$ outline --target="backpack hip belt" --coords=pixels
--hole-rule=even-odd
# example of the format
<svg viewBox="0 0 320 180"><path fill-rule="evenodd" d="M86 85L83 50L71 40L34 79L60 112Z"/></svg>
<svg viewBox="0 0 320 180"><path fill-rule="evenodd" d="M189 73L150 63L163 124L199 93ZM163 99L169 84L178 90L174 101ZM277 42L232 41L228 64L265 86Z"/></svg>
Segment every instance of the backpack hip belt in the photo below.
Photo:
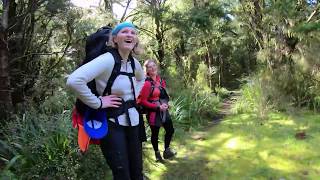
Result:
<svg viewBox="0 0 320 180"><path fill-rule="evenodd" d="M159 111L158 107L157 109L147 108L147 112L155 112ZM147 100L151 103L159 103L159 106L161 104L160 99L158 100Z"/></svg>
<svg viewBox="0 0 320 180"><path fill-rule="evenodd" d="M118 117L123 114L126 114L127 119L127 123L131 126L131 120L129 114L129 109L135 107L133 108L137 108L137 105L135 100L130 100L126 101L122 100L122 103L119 108L107 108L106 110L107 114L107 118L111 118L115 119L115 122L118 126L119 124Z"/></svg>

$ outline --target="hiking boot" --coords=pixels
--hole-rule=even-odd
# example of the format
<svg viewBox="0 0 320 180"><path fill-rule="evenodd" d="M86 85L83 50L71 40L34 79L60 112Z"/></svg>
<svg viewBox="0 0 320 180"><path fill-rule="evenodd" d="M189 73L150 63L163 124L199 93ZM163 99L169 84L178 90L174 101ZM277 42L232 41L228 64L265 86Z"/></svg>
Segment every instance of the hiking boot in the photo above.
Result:
<svg viewBox="0 0 320 180"><path fill-rule="evenodd" d="M178 153L170 148L166 148L164 152L163 151L163 155L164 159L168 159L173 157Z"/></svg>
<svg viewBox="0 0 320 180"><path fill-rule="evenodd" d="M158 151L155 152L156 162L162 162L163 161L163 157L162 159L160 152Z"/></svg>

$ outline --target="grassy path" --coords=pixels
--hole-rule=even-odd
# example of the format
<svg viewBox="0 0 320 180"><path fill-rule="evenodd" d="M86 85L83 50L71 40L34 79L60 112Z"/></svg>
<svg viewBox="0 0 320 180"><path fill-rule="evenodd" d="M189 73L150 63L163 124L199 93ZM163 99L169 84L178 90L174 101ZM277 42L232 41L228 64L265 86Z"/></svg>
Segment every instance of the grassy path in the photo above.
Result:
<svg viewBox="0 0 320 180"><path fill-rule="evenodd" d="M151 145L147 142L145 154L149 154L150 159L145 159L145 172L148 178L153 180L162 179L171 180L188 179L192 180L223 179L274 179L278 180L299 179L319 179L320 175L320 115L311 113L297 113L294 115L289 115L281 113L269 113L267 120L264 121L258 120L255 114L250 114L232 115L226 110L222 121L216 118L208 127L191 132L185 132L177 129L173 145L178 152L178 154L176 158L163 164L154 162ZM229 108L232 103L228 103L224 104L223 108ZM305 136L301 138L296 134L303 132Z"/></svg>

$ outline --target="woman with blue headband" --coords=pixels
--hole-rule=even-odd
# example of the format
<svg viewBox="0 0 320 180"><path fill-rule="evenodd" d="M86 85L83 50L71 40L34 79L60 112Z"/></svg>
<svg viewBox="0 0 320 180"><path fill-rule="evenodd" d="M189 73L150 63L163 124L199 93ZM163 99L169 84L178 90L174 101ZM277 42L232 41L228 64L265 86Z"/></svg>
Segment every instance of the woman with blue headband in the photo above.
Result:
<svg viewBox="0 0 320 180"><path fill-rule="evenodd" d="M137 52L138 39L136 26L129 22L123 22L114 27L111 33L110 40L112 48L105 53L101 55L84 65L80 67L71 74L68 79L67 84L77 95L80 100L90 107L96 109L106 109L108 128L108 134L100 140L101 149L107 163L112 171L113 179L118 180L143 180L142 167L142 144L140 136L139 125L140 116L136 107L136 99L144 83L145 78L143 69L139 61L133 58L132 54ZM96 85L96 89L100 97L95 96L90 90L86 84L95 78ZM119 67L119 71L114 70L116 66ZM117 65L117 59L120 59Z"/></svg>

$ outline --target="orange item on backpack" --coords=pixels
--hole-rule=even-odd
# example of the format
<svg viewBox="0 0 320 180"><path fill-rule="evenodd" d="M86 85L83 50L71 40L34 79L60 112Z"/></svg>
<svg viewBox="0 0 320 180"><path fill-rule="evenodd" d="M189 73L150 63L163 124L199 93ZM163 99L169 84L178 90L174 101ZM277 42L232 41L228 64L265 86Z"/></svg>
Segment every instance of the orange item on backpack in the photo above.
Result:
<svg viewBox="0 0 320 180"><path fill-rule="evenodd" d="M78 124L78 143L79 147L82 152L86 152L88 150L90 142L90 138L85 131L84 127L83 126L83 125Z"/></svg>
<svg viewBox="0 0 320 180"><path fill-rule="evenodd" d="M80 149L83 153L87 151L89 147L90 144L100 144L100 142L99 140L91 139L86 132L83 125L83 116L78 112L76 108L74 108L72 112L72 125L73 127L78 129L78 144Z"/></svg>

